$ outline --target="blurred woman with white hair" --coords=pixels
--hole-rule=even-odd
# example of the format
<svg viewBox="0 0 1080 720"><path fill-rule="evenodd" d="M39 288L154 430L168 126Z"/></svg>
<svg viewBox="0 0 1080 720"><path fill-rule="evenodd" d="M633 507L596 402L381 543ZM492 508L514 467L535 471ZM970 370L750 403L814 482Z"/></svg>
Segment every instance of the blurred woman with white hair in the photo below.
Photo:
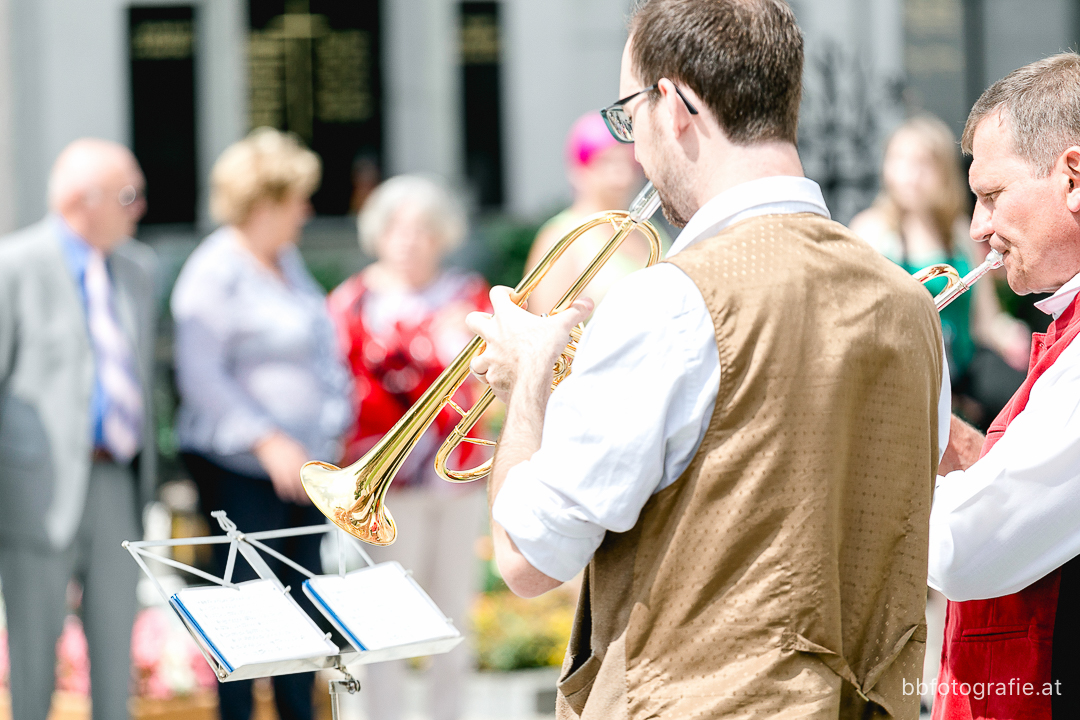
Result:
<svg viewBox="0 0 1080 720"><path fill-rule="evenodd" d="M443 258L463 241L466 229L465 211L441 182L424 176L402 175L383 182L367 199L358 218L360 245L376 261L338 287L330 296L328 305L356 383L356 426L346 445L345 463L351 463L370 449L419 398L472 337L463 322L469 311L490 311L487 283L477 274L442 268ZM367 549L376 561L397 560L410 571L460 629L467 627L467 610L477 584L473 543L483 527L483 484L453 485L439 480L432 467L437 448L459 417L451 410L444 410L411 454L391 485L387 502L398 527L398 539L392 547ZM450 720L460 715L461 690L470 659L466 646L432 659L431 680L432 718ZM369 665L365 694L369 703L369 716L389 720L403 716L404 662ZM453 467L475 464L478 460L467 443L451 457ZM459 404L466 405L478 394L470 379L458 394Z"/></svg>

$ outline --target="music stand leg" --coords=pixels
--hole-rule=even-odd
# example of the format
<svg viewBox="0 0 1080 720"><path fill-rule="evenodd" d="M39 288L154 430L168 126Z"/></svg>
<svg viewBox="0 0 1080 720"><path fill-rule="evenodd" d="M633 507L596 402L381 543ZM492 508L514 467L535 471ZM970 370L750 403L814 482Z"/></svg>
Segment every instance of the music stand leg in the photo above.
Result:
<svg viewBox="0 0 1080 720"><path fill-rule="evenodd" d="M345 676L344 679L329 681L329 690L331 705L332 716L333 720L343 720L341 717L341 697L346 694L354 694L360 691L360 683L347 672L342 665L338 664L337 669Z"/></svg>

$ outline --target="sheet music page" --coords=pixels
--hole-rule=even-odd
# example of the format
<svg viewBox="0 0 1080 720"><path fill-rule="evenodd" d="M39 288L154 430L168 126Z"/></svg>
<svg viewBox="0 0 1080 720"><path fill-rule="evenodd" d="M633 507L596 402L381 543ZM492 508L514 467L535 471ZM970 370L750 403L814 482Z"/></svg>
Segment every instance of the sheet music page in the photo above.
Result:
<svg viewBox="0 0 1080 720"><path fill-rule="evenodd" d="M414 584L397 562L388 562L349 573L345 576L319 576L306 582L337 617L340 623L358 639L368 651L459 635L458 631Z"/></svg>
<svg viewBox="0 0 1080 720"><path fill-rule="evenodd" d="M269 580L257 580L240 584L237 588L215 586L183 589L174 595L226 662L235 669L250 664L336 655L340 651L324 635L309 617Z"/></svg>

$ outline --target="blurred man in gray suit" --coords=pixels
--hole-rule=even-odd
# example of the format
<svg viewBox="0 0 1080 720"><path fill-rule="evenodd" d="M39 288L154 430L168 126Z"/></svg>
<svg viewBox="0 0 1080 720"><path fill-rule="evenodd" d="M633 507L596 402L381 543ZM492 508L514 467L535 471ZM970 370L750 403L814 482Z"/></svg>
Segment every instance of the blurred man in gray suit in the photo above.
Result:
<svg viewBox="0 0 1080 720"><path fill-rule="evenodd" d="M82 584L82 616L90 650L93 715L96 720L126 719L130 674L130 638L136 607L137 566L121 548L121 541L141 536L141 509L154 490L155 457L150 406L154 329L153 252L130 239L145 208L143 176L133 155L120 144L86 138L70 144L56 160L49 182L49 214L42 222L0 239L0 570L9 631L13 717L23 720L46 720L55 679L55 648L66 612L65 589L73 576Z"/></svg>

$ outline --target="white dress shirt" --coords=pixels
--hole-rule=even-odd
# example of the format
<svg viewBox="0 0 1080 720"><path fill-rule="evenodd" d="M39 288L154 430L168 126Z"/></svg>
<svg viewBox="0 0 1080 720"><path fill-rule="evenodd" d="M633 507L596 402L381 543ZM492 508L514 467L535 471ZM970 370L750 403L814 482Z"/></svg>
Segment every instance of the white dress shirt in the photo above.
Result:
<svg viewBox="0 0 1080 720"><path fill-rule="evenodd" d="M1032 386L1027 405L990 451L967 470L953 472L938 478L930 524L929 585L956 601L1004 596L1023 589L1080 554L1080 342L1073 342ZM1050 296L1035 305L1056 318L1068 307L1080 289L1079 274Z"/></svg>
<svg viewBox="0 0 1080 720"><path fill-rule="evenodd" d="M550 577L566 582L586 566L608 530L621 533L632 528L648 498L677 480L693 458L711 420L721 373L712 317L696 285L675 265L663 263L634 273L615 284L593 316L578 351L572 374L555 390L546 408L542 446L531 459L512 468L494 504L493 514L531 565ZM741 184L711 199L691 219L668 252L669 257L739 221L760 215L808 212L830 217L817 183L803 177L772 177ZM944 383L944 438L947 443L948 382Z"/></svg>

